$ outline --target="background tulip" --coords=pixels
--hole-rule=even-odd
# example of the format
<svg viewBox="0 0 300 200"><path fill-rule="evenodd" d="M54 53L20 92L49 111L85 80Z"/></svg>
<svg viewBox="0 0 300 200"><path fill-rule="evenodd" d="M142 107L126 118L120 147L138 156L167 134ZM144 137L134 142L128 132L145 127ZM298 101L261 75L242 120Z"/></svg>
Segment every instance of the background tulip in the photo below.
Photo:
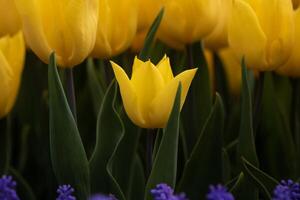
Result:
<svg viewBox="0 0 300 200"><path fill-rule="evenodd" d="M158 64L156 68L150 61L144 62L136 58L133 65L133 71L131 79L129 79L124 70L116 64L112 62L112 66L117 80L119 84L124 107L130 119L137 125L144 128L163 128L167 122L172 108L175 96L180 81L182 85L181 102L181 109L185 100L189 87L197 69L186 70L174 78L168 57L164 57Z"/></svg>
<svg viewBox="0 0 300 200"><path fill-rule="evenodd" d="M25 56L25 45L22 32L20 32L15 35L11 36L5 36L0 39L0 83L1 87L0 108L0 118L1 118L8 114L11 110L13 106L17 96L20 83L21 79L21 75L23 68Z"/></svg>
<svg viewBox="0 0 300 200"><path fill-rule="evenodd" d="M162 0L165 10L164 16L160 27L158 32L158 36L161 40L167 44L172 47L177 48L185 44L189 44L194 42L199 41L205 36L209 34L214 28L217 23L219 6L220 0Z"/></svg>
<svg viewBox="0 0 300 200"><path fill-rule="evenodd" d="M217 49L225 47L229 46L228 45L228 28L227 30L228 25L228 21L232 6L232 0L222 0L221 3L221 5L218 12L219 13L218 17L218 21L216 26L210 34L204 39L205 47L211 49Z"/></svg>
<svg viewBox="0 0 300 200"><path fill-rule="evenodd" d="M289 0L266 0L262 1L246 0L235 0L233 6L228 28L228 37L230 45L240 60L244 55L245 57L247 67L263 71L275 69L285 63L290 55L294 39L293 35L294 31L293 13L292 2Z"/></svg>
<svg viewBox="0 0 300 200"><path fill-rule="evenodd" d="M0 0L0 37L4 36L5 35L10 34L12 35L17 33L21 28L21 21L14 2L13 0Z"/></svg>
<svg viewBox="0 0 300 200"><path fill-rule="evenodd" d="M62 67L72 67L82 62L90 53L94 47L96 34L98 10L98 0L76 0L78 1L64 0L57 1L45 0L41 1L37 0L15 0L22 22L26 41L29 46L38 56L42 60L47 63L52 50L56 52L57 60L58 64Z"/></svg>
<svg viewBox="0 0 300 200"><path fill-rule="evenodd" d="M120 53L129 48L137 30L138 4L137 0L121 0L123 1L115 0L99 0L99 22L98 26L96 43L92 55L99 58L108 58L116 55Z"/></svg>
<svg viewBox="0 0 300 200"><path fill-rule="evenodd" d="M300 75L300 58L299 54L300 50L300 40L298 39L296 39L294 44L291 56L290 56L288 61L284 66L279 68L277 71L277 72L281 74L295 77L299 77ZM300 34L300 8L299 8L295 11L294 12L295 30L295 37L298 38L299 38Z"/></svg>

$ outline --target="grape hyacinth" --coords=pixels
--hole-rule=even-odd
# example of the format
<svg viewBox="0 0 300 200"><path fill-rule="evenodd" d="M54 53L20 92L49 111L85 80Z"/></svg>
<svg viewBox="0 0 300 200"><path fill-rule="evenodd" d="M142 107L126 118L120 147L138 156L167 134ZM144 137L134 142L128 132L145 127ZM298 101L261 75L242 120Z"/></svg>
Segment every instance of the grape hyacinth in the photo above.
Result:
<svg viewBox="0 0 300 200"><path fill-rule="evenodd" d="M3 175L0 179L0 200L20 200L17 194L15 189L17 184L16 184L15 180L14 182L11 176L9 176Z"/></svg>
<svg viewBox="0 0 300 200"><path fill-rule="evenodd" d="M279 185L277 185L273 192L273 199L271 200L300 200L300 187L299 183L295 183L291 180L286 180L288 181L282 180Z"/></svg>
<svg viewBox="0 0 300 200"><path fill-rule="evenodd" d="M228 193L227 188L219 184L220 185L214 186L210 186L209 188L209 192L206 196L206 199L209 200L234 200L234 199L233 195L229 192Z"/></svg>
<svg viewBox="0 0 300 200"><path fill-rule="evenodd" d="M108 195L97 194L92 196L88 199L91 200L117 200L114 195L111 194L107 196Z"/></svg>
<svg viewBox="0 0 300 200"><path fill-rule="evenodd" d="M150 191L153 197L153 200L187 200L186 195L183 193L178 194L176 195L175 196L174 191L171 187L164 183L160 183L162 184L158 184L155 188Z"/></svg>
<svg viewBox="0 0 300 200"><path fill-rule="evenodd" d="M76 200L76 199L72 194L75 190L69 185L61 185L57 190L58 196L56 200Z"/></svg>

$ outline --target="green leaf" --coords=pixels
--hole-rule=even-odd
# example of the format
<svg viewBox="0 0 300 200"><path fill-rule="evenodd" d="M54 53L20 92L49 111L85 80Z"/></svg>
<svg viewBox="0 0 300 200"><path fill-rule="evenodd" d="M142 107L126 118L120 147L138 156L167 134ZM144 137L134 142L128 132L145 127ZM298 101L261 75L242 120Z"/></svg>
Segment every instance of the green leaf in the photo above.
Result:
<svg viewBox="0 0 300 200"><path fill-rule="evenodd" d="M114 80L109 87L104 97L100 110L98 117L97 127L96 144L92 156L90 160L91 182L92 186L92 192L95 193L101 192L104 193L114 193L119 200L123 200L125 199L124 195L112 174L112 167L114 155L124 135L124 126L122 121L116 109L117 86Z"/></svg>
<svg viewBox="0 0 300 200"><path fill-rule="evenodd" d="M50 145L51 159L54 172L59 184L71 184L75 189L76 195L79 200L86 200L90 191L90 184L88 162L84 148L74 119L66 99L62 85L56 66L55 54L51 53L48 72L49 90L50 132Z"/></svg>
<svg viewBox="0 0 300 200"><path fill-rule="evenodd" d="M13 176L15 181L17 182L17 192L20 198L21 199L32 200L36 200L36 198L31 187L30 186L27 182L18 171L13 168L9 168L9 173Z"/></svg>
<svg viewBox="0 0 300 200"><path fill-rule="evenodd" d="M189 92L186 99L185 105L183 108L183 120L184 128L186 135L186 140L189 154L192 150L201 133L204 126L211 111L213 103L211 86L210 85L210 78L207 63L205 59L202 45L198 41L190 48L190 53L193 53L192 57L194 58L194 66L190 67L197 67L198 69L190 88Z"/></svg>
<svg viewBox="0 0 300 200"><path fill-rule="evenodd" d="M238 152L238 158L244 157L255 166L258 166L258 159L256 153L255 140L253 130L253 125L251 95L248 79L246 65L244 59L242 61L242 82L241 105L241 116L239 136L239 140L237 148ZM256 188L250 183L248 179L245 179L241 185L240 199L247 200L258 200L258 192Z"/></svg>
<svg viewBox="0 0 300 200"><path fill-rule="evenodd" d="M6 174L9 168L11 156L11 133L12 135L10 128L11 124L10 117L9 115L8 117L0 120L0 175L2 174Z"/></svg>
<svg viewBox="0 0 300 200"><path fill-rule="evenodd" d="M150 28L148 33L147 34L145 41L144 46L139 55L139 59L146 61L148 59L149 59L150 52L153 42L155 38L156 33L159 27L164 14L164 8L162 8L152 24Z"/></svg>
<svg viewBox="0 0 300 200"><path fill-rule="evenodd" d="M92 58L89 58L87 62L87 81L90 92L92 97L92 101L95 113L98 114L101 104L102 101L104 97L104 89L102 88L100 83L96 75L97 73L95 69L95 66L93 62Z"/></svg>
<svg viewBox="0 0 300 200"><path fill-rule="evenodd" d="M267 199L271 200L271 195L274 189L278 183L279 182L267 174L260 170L254 166L244 158L242 156L243 167L243 171L246 176L260 189L262 193Z"/></svg>
<svg viewBox="0 0 300 200"><path fill-rule="evenodd" d="M149 200L152 199L150 194L150 190L160 183L165 183L169 185L174 188L175 186L177 170L177 164L178 146L179 134L180 112L180 97L182 88L181 84L179 84L172 110L166 127L163 132L163 134L158 151L153 164L151 172L146 185L145 195L145 199Z"/></svg>
<svg viewBox="0 0 300 200"><path fill-rule="evenodd" d="M184 168L183 175L178 188L178 191L184 191L191 200L204 199L210 184L217 184L222 182L223 176L223 165L222 150L223 146L222 141L223 141L224 119L224 109L221 97L217 93L215 102L212 111L196 144Z"/></svg>

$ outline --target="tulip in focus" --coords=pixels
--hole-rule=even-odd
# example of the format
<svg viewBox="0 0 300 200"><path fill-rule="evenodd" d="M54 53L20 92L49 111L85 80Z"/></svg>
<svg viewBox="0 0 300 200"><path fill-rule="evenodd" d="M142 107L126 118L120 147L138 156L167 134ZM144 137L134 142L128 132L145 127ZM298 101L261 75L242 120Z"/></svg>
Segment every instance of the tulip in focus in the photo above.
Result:
<svg viewBox="0 0 300 200"><path fill-rule="evenodd" d="M21 76L23 68L25 55L25 45L22 32L20 32L15 35L11 36L8 35L0 38L0 83L1 87L0 108L0 118L6 116L11 110L15 102L18 93L19 87L21 80Z"/></svg>
<svg viewBox="0 0 300 200"><path fill-rule="evenodd" d="M130 47L136 33L138 20L138 4L137 0L99 0L99 20L97 34L96 43L92 55L98 58L109 58L116 55L121 53Z"/></svg>
<svg viewBox="0 0 300 200"><path fill-rule="evenodd" d="M295 31L295 37L297 38L295 41L292 51L292 53L288 61L284 66L281 67L276 71L280 74L295 77L299 77L300 75L300 58L299 54L300 50L300 40L298 39L300 36L300 8L298 8L294 13Z"/></svg>
<svg viewBox="0 0 300 200"><path fill-rule="evenodd" d="M218 22L214 29L208 36L204 38L204 43L206 48L213 49L218 49L223 48L228 46L228 31L227 26L228 28L228 22L229 16L231 12L232 4L233 0L222 0L221 2L221 6L219 7L219 11Z"/></svg>
<svg viewBox="0 0 300 200"><path fill-rule="evenodd" d="M197 70L198 69L193 69L187 70L174 77L170 64L169 58L165 56L156 66L149 61L144 62L135 57L133 66L131 79L129 79L124 70L120 66L113 62L111 62L117 81L120 87L121 94L125 110L130 119L137 125L144 128L164 128L168 120L179 84L180 83L182 84L181 103L181 109L183 105L192 80Z"/></svg>
<svg viewBox="0 0 300 200"><path fill-rule="evenodd" d="M260 1L252 0L234 0L234 1L228 27L228 39L230 47L232 48L239 59L245 56L247 67L263 71L273 70L284 64L289 58L293 46L294 38L293 8L291 0L264 0Z"/></svg>
<svg viewBox="0 0 300 200"><path fill-rule="evenodd" d="M158 31L158 38L168 45L174 48L179 48L186 44L191 44L191 43L199 41L213 31L213 30L217 23L219 12L220 0L162 0L165 11L160 27Z"/></svg>
<svg viewBox="0 0 300 200"><path fill-rule="evenodd" d="M15 5L14 0L0 0L0 37L7 35L12 35L16 34L20 29L21 31L21 21Z"/></svg>
<svg viewBox="0 0 300 200"><path fill-rule="evenodd" d="M72 67L81 63L91 52L95 44L98 15L98 0L61 0L57 1L47 0L15 0L16 5L21 17L26 41L28 45L39 58L48 64L50 55L54 50L57 57L57 61L60 67Z"/></svg>

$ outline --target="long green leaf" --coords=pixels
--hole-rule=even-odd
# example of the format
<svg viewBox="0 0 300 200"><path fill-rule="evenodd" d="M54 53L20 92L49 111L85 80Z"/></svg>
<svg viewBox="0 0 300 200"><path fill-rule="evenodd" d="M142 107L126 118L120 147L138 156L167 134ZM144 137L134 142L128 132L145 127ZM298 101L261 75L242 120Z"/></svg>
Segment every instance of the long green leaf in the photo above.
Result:
<svg viewBox="0 0 300 200"><path fill-rule="evenodd" d="M144 46L139 55L139 59L146 61L148 58L149 60L150 52L151 48L154 40L155 38L156 33L159 27L164 14L164 8L162 8L155 19L150 28L148 33L147 34L145 41Z"/></svg>
<svg viewBox="0 0 300 200"><path fill-rule="evenodd" d="M216 100L211 113L197 142L190 157L187 162L185 166L183 174L179 187L178 191L185 191L188 197L192 200L200 199L204 199L210 184L216 184L222 182L223 176L223 167L222 149L223 147L222 143L223 139L224 121L224 109L221 97L218 95L216 95Z"/></svg>
<svg viewBox="0 0 300 200"><path fill-rule="evenodd" d="M145 195L145 199L148 200L152 199L150 194L150 190L160 183L165 183L171 186L171 187L175 187L176 178L177 170L177 162L178 148L179 134L180 112L180 96L182 87L180 83L177 91L175 100L173 106L173 108L168 121L166 128L164 129L162 139L154 161L152 169L146 185Z"/></svg>
<svg viewBox="0 0 300 200"><path fill-rule="evenodd" d="M61 81L59 78L58 72L56 66L55 53L51 54L48 72L49 95L50 125L50 146L51 158L53 169L59 184L71 184L75 189L76 195L79 200L86 200L90 191L90 184L88 162L86 155L80 136L79 132L65 96Z"/></svg>
<svg viewBox="0 0 300 200"><path fill-rule="evenodd" d="M120 142L124 135L124 126L122 121L115 107L117 92L117 86L114 80L109 87L104 97L100 110L98 117L97 127L96 144L94 151L90 160L91 181L92 187L92 192L113 193L117 196L119 200L123 200L125 199L124 195L119 186L116 182L113 176L111 171L113 162L113 157Z"/></svg>

